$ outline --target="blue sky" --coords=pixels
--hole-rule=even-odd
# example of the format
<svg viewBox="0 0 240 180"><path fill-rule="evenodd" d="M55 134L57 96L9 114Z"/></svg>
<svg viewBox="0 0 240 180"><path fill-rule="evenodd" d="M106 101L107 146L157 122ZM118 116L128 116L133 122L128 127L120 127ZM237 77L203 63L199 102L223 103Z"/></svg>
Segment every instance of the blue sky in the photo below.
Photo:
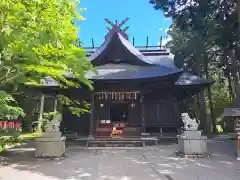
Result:
<svg viewBox="0 0 240 180"><path fill-rule="evenodd" d="M126 25L130 26L127 32L131 41L133 36L135 37L135 45L145 45L147 35L149 38L149 45L157 45L159 41L161 35L166 37L165 30L171 25L171 20L165 18L162 12L154 10L151 4L148 3L149 0L81 0L80 7L88 9L81 14L87 19L84 21L77 22L77 26L79 26L80 30L79 35L84 47L91 46L91 38L94 37L95 45L99 46L104 40L104 37L108 31L106 27L110 26L104 21L104 18L109 18L112 22L116 20L119 22L127 17L130 18Z"/></svg>

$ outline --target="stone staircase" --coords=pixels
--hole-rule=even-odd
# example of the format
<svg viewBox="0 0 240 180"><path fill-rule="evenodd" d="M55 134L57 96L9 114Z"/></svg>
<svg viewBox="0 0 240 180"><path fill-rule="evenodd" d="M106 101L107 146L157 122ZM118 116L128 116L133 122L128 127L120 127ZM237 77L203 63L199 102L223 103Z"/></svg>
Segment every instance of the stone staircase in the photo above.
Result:
<svg viewBox="0 0 240 180"><path fill-rule="evenodd" d="M144 145L144 141L140 139L104 139L106 140L102 139L94 139L92 140L88 140L87 145L86 143L86 147L143 147Z"/></svg>

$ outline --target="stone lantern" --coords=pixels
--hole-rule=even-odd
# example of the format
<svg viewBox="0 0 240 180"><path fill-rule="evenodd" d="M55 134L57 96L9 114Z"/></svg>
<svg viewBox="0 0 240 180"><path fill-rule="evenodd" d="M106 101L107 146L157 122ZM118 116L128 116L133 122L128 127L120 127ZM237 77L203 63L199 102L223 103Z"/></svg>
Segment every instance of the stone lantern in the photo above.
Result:
<svg viewBox="0 0 240 180"><path fill-rule="evenodd" d="M231 117L234 122L234 129L237 135L236 144L237 142L237 159L240 160L240 108L225 108L224 111L224 116L227 117Z"/></svg>

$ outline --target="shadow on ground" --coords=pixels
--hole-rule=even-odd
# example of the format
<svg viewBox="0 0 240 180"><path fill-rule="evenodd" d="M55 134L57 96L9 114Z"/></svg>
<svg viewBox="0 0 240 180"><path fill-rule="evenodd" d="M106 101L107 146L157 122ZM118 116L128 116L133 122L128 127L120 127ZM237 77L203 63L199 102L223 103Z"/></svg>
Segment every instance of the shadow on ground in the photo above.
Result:
<svg viewBox="0 0 240 180"><path fill-rule="evenodd" d="M30 143L22 147L12 149L0 154L0 179L9 180L19 180L26 179L26 177L36 180L73 180L78 179L101 180L157 180L181 180L190 178L191 180L200 179L208 179L211 177L219 176L228 178L236 177L237 173L236 171L240 172L237 168L240 164L237 162L234 154L236 149L234 141L225 141L215 140L208 143L209 150L212 154L211 159L185 159L174 156L177 149L177 145L175 144L162 145L132 150L87 150L73 144L67 146L67 155L64 159L54 160L37 160L33 157L34 149L34 144Z"/></svg>

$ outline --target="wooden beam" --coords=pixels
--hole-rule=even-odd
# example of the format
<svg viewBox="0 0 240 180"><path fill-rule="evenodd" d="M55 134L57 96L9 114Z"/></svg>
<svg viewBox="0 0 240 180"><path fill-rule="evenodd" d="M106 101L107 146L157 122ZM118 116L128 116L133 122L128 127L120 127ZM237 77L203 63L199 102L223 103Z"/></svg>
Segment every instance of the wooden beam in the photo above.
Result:
<svg viewBox="0 0 240 180"><path fill-rule="evenodd" d="M55 97L54 102L54 107L53 111L56 112L57 112L58 101Z"/></svg>
<svg viewBox="0 0 240 180"><path fill-rule="evenodd" d="M160 40L159 46L161 49L162 45L162 40L163 40L161 35Z"/></svg>
<svg viewBox="0 0 240 180"><path fill-rule="evenodd" d="M235 116L239 117L240 115L240 108L225 108L224 111L223 116L228 117L237 117Z"/></svg>
<svg viewBox="0 0 240 180"><path fill-rule="evenodd" d="M113 27L114 27L114 24L107 18L104 19L104 20Z"/></svg>
<svg viewBox="0 0 240 180"><path fill-rule="evenodd" d="M149 40L147 36L146 43L146 50L148 48Z"/></svg>
<svg viewBox="0 0 240 180"><path fill-rule="evenodd" d="M91 105L91 112L90 117L89 132L89 138L93 138L94 136L94 128L97 128L95 127L94 126L94 119L95 105L95 100L94 96L95 98L95 93L92 94Z"/></svg>
<svg viewBox="0 0 240 180"><path fill-rule="evenodd" d="M94 43L94 39L92 37L92 46L93 50L95 47Z"/></svg>
<svg viewBox="0 0 240 180"><path fill-rule="evenodd" d="M145 109L144 100L144 96L142 95L140 99L141 107L141 119L142 133L145 133L146 132L145 123Z"/></svg>
<svg viewBox="0 0 240 180"><path fill-rule="evenodd" d="M40 107L38 117L38 126L37 131L41 132L42 130L42 122L43 118L44 106L44 102L45 98L44 94L41 94L40 101Z"/></svg>
<svg viewBox="0 0 240 180"><path fill-rule="evenodd" d="M121 28L129 19L130 18L126 18L126 19L120 22L120 24L118 24L118 27Z"/></svg>
<svg viewBox="0 0 240 180"><path fill-rule="evenodd" d="M126 27L121 31L125 32L130 28L128 27L128 26Z"/></svg>
<svg viewBox="0 0 240 180"><path fill-rule="evenodd" d="M159 48L159 45L149 45L148 48L155 48ZM146 48L146 46L134 46L137 48ZM92 47L83 47L83 49L90 50L88 49L92 49ZM98 48L100 47L96 47L94 48ZM161 50L164 51L166 50ZM158 49L158 50L159 50L160 49ZM219 64L219 63L218 62L218 64Z"/></svg>

